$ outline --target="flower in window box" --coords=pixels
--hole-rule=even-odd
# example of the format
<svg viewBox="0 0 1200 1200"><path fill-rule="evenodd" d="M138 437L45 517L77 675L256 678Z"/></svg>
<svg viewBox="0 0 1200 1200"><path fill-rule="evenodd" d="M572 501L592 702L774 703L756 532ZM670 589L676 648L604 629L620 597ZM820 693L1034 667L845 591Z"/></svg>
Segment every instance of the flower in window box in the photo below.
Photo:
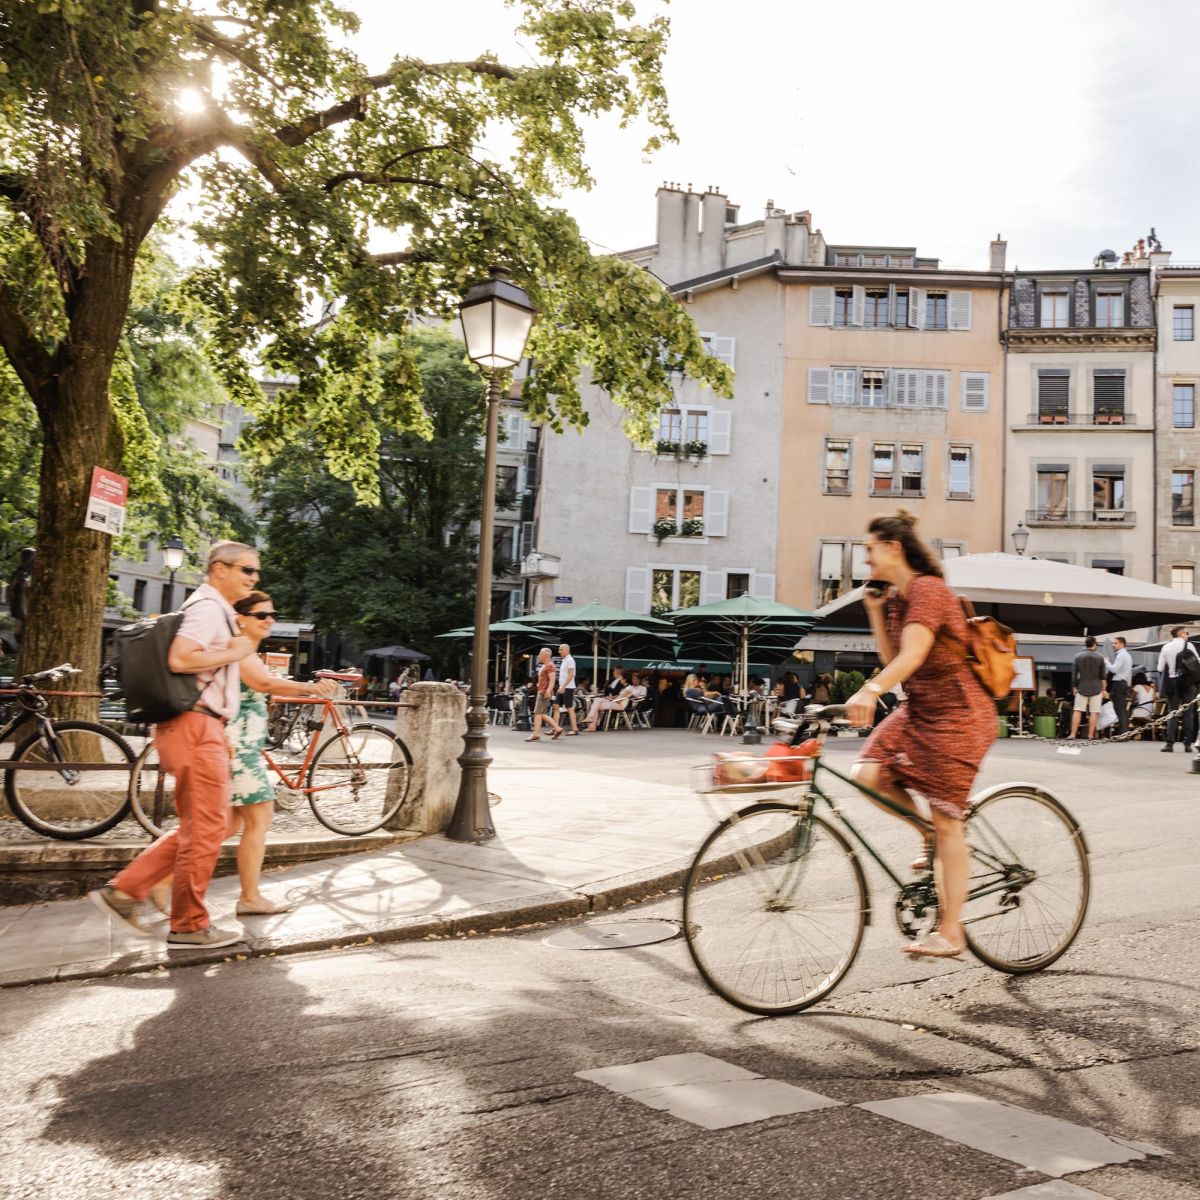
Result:
<svg viewBox="0 0 1200 1200"><path fill-rule="evenodd" d="M659 544L668 537L676 536L679 533L675 519L667 517L662 517L655 520L652 530L654 536Z"/></svg>
<svg viewBox="0 0 1200 1200"><path fill-rule="evenodd" d="M707 442L700 440L688 440L683 447L683 458L693 458L700 460L706 457L708 453L708 446Z"/></svg>
<svg viewBox="0 0 1200 1200"><path fill-rule="evenodd" d="M668 439L659 439L656 443L656 453L660 456L673 456L678 457L681 450L681 443Z"/></svg>
<svg viewBox="0 0 1200 1200"><path fill-rule="evenodd" d="M680 529L681 536L688 537L697 537L703 535L703 519L699 517L693 517L691 518L685 518Z"/></svg>

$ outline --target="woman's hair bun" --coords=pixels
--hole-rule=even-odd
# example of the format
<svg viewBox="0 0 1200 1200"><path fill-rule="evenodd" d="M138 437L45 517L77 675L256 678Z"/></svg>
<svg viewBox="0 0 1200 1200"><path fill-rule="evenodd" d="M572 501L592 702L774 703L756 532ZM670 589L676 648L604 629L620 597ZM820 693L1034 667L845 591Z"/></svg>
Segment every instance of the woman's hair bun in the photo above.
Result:
<svg viewBox="0 0 1200 1200"><path fill-rule="evenodd" d="M894 514L894 518L896 521L906 525L911 529L915 529L917 522L917 517L908 510L899 507Z"/></svg>

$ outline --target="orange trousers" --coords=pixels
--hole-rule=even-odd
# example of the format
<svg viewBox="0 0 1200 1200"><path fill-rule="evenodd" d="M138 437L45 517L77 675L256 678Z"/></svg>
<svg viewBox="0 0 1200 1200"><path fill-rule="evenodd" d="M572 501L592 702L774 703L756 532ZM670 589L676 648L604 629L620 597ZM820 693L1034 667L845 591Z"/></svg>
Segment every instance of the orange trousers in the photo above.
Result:
<svg viewBox="0 0 1200 1200"><path fill-rule="evenodd" d="M175 801L179 817L179 828L161 837L112 880L112 886L137 900L144 900L155 883L173 874L171 929L175 932L188 932L208 927L210 920L204 900L227 830L231 790L230 759L224 724L200 712L188 712L155 727L155 740L162 769L175 774Z"/></svg>

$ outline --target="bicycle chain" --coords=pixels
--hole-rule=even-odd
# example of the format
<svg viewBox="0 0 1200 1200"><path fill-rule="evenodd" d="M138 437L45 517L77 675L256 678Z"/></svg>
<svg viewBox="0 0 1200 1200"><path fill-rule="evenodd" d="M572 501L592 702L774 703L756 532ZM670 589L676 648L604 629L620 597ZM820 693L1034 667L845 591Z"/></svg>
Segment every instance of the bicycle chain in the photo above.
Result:
<svg viewBox="0 0 1200 1200"><path fill-rule="evenodd" d="M1088 746L1105 746L1130 741L1141 737L1146 730L1152 730L1163 726L1168 722L1184 713L1190 708L1200 707L1200 695L1197 698L1180 706L1174 710L1148 722L1136 729L1131 729L1125 733L1105 739L1088 740ZM1061 738L1048 738L1040 735L1019 733L1019 740L1034 740L1059 746L1070 746L1081 739Z"/></svg>

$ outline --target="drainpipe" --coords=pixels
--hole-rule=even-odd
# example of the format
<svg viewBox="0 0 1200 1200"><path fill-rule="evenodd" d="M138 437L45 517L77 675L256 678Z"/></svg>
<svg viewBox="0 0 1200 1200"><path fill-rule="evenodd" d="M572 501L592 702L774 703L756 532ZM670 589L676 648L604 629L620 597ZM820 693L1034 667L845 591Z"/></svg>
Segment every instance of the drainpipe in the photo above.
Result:
<svg viewBox="0 0 1200 1200"><path fill-rule="evenodd" d="M1153 280L1152 303L1153 324L1155 341L1152 357L1152 410L1151 414L1152 432L1152 525L1151 529L1152 581L1158 584L1159 534L1158 519L1159 497L1159 463L1157 447L1158 437L1158 410L1157 406L1159 365L1158 359L1159 349L1157 334L1158 322L1159 279L1156 273Z"/></svg>
<svg viewBox="0 0 1200 1200"><path fill-rule="evenodd" d="M1002 351L1001 404L1002 422L1001 475L1000 529L999 546L1001 554L1006 552L1006 537L1005 530L1006 520L1008 427L1009 421L1007 404L1009 355L1006 336L1007 312L1008 305L1011 301L1011 295L1006 296L1006 282L1011 288L1011 277L1002 273L998 307L998 338Z"/></svg>

